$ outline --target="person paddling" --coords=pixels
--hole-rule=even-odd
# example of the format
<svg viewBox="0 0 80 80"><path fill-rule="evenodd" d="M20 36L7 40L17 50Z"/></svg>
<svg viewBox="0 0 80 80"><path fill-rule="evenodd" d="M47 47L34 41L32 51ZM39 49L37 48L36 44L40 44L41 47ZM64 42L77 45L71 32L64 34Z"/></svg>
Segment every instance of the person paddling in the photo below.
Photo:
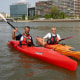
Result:
<svg viewBox="0 0 80 80"><path fill-rule="evenodd" d="M15 32L17 32L17 28L16 27L13 31L12 38L13 40L17 40L20 41L20 47L21 45L25 45L29 46L33 45L33 40L29 33L30 31L30 27L29 26L25 26L24 31L24 33L22 34L18 34L20 35L15 36Z"/></svg>
<svg viewBox="0 0 80 80"><path fill-rule="evenodd" d="M51 29L51 33L46 34L43 38L42 41L43 39L43 46L47 44L57 44L61 39L60 35L58 34L56 34L56 28L54 27L52 28ZM45 39L47 39L47 42L45 42Z"/></svg>

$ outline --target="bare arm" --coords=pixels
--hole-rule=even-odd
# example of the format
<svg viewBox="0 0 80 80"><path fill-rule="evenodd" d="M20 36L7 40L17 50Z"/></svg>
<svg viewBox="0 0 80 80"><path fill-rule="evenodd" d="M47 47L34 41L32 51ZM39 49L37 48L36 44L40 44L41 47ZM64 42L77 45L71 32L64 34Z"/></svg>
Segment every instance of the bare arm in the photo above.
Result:
<svg viewBox="0 0 80 80"><path fill-rule="evenodd" d="M17 29L16 27L13 31L12 35L12 39L15 40L16 39L15 34L16 31L17 33Z"/></svg>
<svg viewBox="0 0 80 80"><path fill-rule="evenodd" d="M58 33L57 35L58 39L57 41L58 43L61 39L60 35Z"/></svg>

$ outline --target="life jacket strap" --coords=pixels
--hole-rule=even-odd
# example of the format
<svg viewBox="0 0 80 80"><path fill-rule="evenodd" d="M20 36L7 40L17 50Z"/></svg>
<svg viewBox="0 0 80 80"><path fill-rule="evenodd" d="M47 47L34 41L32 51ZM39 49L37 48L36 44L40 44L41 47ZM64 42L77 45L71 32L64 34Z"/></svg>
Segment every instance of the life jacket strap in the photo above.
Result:
<svg viewBox="0 0 80 80"><path fill-rule="evenodd" d="M54 35L56 36L52 36L52 34L51 33L51 38L47 40L47 43L50 44L56 44L57 43L56 38L57 38L57 34Z"/></svg>

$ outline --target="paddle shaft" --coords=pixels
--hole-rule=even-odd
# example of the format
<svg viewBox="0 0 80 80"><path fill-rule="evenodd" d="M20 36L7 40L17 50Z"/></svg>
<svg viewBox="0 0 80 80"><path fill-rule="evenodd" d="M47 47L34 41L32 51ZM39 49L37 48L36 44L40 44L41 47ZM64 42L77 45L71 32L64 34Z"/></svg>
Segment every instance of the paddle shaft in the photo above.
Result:
<svg viewBox="0 0 80 80"><path fill-rule="evenodd" d="M5 17L0 13L0 15L4 21L8 23L14 30L16 28L10 23L5 19L7 18L3 18ZM20 31L18 29L17 32L22 35Z"/></svg>
<svg viewBox="0 0 80 80"><path fill-rule="evenodd" d="M11 23L7 22L14 30L15 28ZM22 35L20 31L18 29L17 32Z"/></svg>
<svg viewBox="0 0 80 80"><path fill-rule="evenodd" d="M7 22L14 30L15 28L11 23Z"/></svg>

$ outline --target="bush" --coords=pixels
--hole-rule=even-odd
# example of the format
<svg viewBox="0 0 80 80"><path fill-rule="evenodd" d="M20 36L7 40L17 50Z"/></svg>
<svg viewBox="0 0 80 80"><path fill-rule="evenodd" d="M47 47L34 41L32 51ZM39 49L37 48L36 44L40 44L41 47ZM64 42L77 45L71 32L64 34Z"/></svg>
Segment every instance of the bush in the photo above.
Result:
<svg viewBox="0 0 80 80"><path fill-rule="evenodd" d="M47 14L45 14L44 18L48 19L51 18L51 15Z"/></svg>
<svg viewBox="0 0 80 80"><path fill-rule="evenodd" d="M34 19L38 19L39 18L37 14L36 16L35 14Z"/></svg>
<svg viewBox="0 0 80 80"><path fill-rule="evenodd" d="M22 20L25 20L25 14L22 15Z"/></svg>
<svg viewBox="0 0 80 80"><path fill-rule="evenodd" d="M60 12L59 14L59 18L62 19L64 19L66 16L64 12Z"/></svg>

